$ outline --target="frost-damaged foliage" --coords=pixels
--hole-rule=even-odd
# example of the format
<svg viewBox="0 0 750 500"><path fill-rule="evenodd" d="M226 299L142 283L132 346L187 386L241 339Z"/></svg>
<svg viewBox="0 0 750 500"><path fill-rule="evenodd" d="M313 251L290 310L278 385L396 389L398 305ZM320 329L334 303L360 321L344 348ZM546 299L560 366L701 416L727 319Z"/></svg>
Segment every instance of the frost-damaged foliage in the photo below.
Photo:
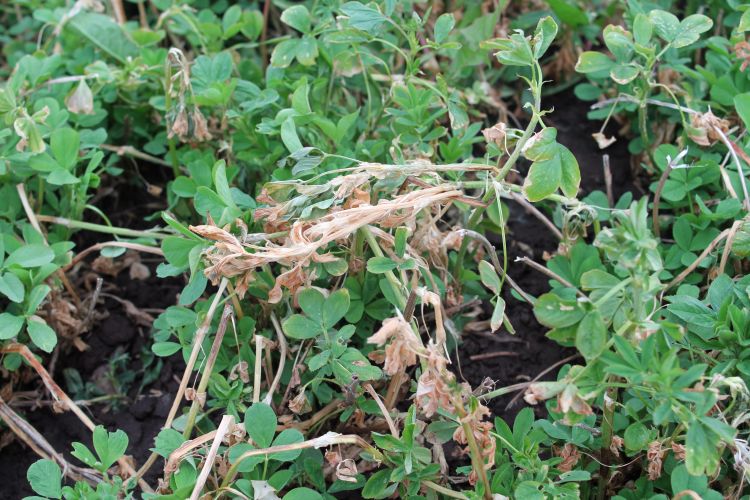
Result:
<svg viewBox="0 0 750 500"><path fill-rule="evenodd" d="M750 460L747 442L750 284L745 276L750 248L747 129L750 119L748 8L734 3L573 1L523 2L270 2L27 0L0 7L4 62L0 92L0 348L7 384L0 393L0 416L10 430L44 457L29 468L27 481L39 498L196 498L315 499L349 495L367 498L719 498L742 496ZM182 356L187 366L150 458L133 465L125 433L98 427L55 381L55 360L73 348L86 350L86 333L98 320L99 277L128 269L132 280L149 276L140 254L163 256L156 275L185 279L177 303L156 316L122 302L129 316L152 332L136 373L125 355L108 361L109 391L66 369L66 389L78 400L131 400L157 376L163 357ZM473 388L459 376L453 351L476 328L525 336L506 304L508 300L529 302L549 338L578 352L531 381L495 389L490 381ZM593 138L603 150L617 140L606 124L620 123L646 196L595 191L578 200L583 166L559 137L545 96L574 85L579 99L597 101L588 116L605 122ZM14 410L14 393L36 373L60 410L72 410L91 431L93 448L73 442L72 464ZM561 242L545 265L524 260L550 277L550 291L534 298L510 278L508 222L522 210L540 219ZM151 230L115 226L100 201L129 182L167 207L147 217ZM529 405L547 404L543 419L524 407L511 424L491 414L491 399L515 392ZM73 231L98 231L109 239L86 249L74 246ZM144 479L162 460L162 478L151 485Z"/></svg>

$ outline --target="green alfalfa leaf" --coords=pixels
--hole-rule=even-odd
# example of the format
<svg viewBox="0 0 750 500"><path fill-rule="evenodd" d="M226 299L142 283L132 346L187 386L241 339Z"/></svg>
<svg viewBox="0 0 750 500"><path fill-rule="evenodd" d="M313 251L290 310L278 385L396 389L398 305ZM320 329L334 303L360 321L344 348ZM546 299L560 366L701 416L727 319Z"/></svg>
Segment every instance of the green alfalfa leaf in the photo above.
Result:
<svg viewBox="0 0 750 500"><path fill-rule="evenodd" d="M615 63L606 55L602 53L594 51L585 51L580 55L575 67L577 72L587 74L607 74Z"/></svg>
<svg viewBox="0 0 750 500"><path fill-rule="evenodd" d="M24 318L20 316L17 316L7 312L0 313L0 340L7 340L16 336L20 331L24 324Z"/></svg>
<svg viewBox="0 0 750 500"><path fill-rule="evenodd" d="M273 410L269 405L262 403L254 403L249 407L245 413L244 418L245 429L255 445L259 448L265 448L271 446L276 430L277 422L277 418Z"/></svg>
<svg viewBox="0 0 750 500"><path fill-rule="evenodd" d="M285 320L282 324L282 329L287 336L296 339L305 339L314 338L322 332L320 323L313 321L303 315L295 314Z"/></svg>
<svg viewBox="0 0 750 500"><path fill-rule="evenodd" d="M282 141L291 154L295 153L303 148L303 146L297 134L296 127L293 117L289 116L282 122L280 132Z"/></svg>
<svg viewBox="0 0 750 500"><path fill-rule="evenodd" d="M348 311L350 304L349 290L345 288L342 288L330 294L323 306L322 323L325 328L330 329L344 317Z"/></svg>
<svg viewBox="0 0 750 500"><path fill-rule="evenodd" d="M499 295L502 286L500 278L497 271L492 264L484 260L479 262L478 267L482 283L495 294Z"/></svg>
<svg viewBox="0 0 750 500"><path fill-rule="evenodd" d="M129 441L127 435L121 429L114 432L109 432L101 425L95 428L93 434L93 444L96 452L102 465L102 470L107 470L124 455Z"/></svg>
<svg viewBox="0 0 750 500"><path fill-rule="evenodd" d="M397 268L398 264L390 258L382 256L376 256L371 258L367 262L367 272L374 274L383 274L389 271L391 271Z"/></svg>
<svg viewBox="0 0 750 500"><path fill-rule="evenodd" d="M546 160L535 161L532 165L525 179L523 187L523 191L529 201L534 202L540 201L555 193L561 184L562 176L562 167L560 155L556 155L551 158Z"/></svg>
<svg viewBox="0 0 750 500"><path fill-rule="evenodd" d="M671 43L672 47L679 48L689 46L699 40L701 34L710 30L713 25L713 21L707 16L700 14L693 14L684 19L680 22L678 31Z"/></svg>
<svg viewBox="0 0 750 500"><path fill-rule="evenodd" d="M434 30L434 41L439 44L442 44L447 38L450 32L455 26L455 18L453 14L449 13L445 13L440 16L435 23Z"/></svg>
<svg viewBox="0 0 750 500"><path fill-rule="evenodd" d="M739 33L743 33L750 30L750 9L743 12L736 30Z"/></svg>
<svg viewBox="0 0 750 500"><path fill-rule="evenodd" d="M583 10L575 4L575 0L546 0L552 10L560 19L564 23L573 27L584 26L590 23L589 22L588 18Z"/></svg>
<svg viewBox="0 0 750 500"><path fill-rule="evenodd" d="M62 475L61 470L57 463L48 459L43 459L35 462L30 466L27 472L27 479L34 492L43 497L48 498L58 499L62 497Z"/></svg>
<svg viewBox="0 0 750 500"><path fill-rule="evenodd" d="M634 49L633 39L633 35L622 27L617 25L608 25L603 32L603 37L605 44L618 62L623 63L629 62Z"/></svg>
<svg viewBox="0 0 750 500"><path fill-rule="evenodd" d="M497 331L503 323L505 319L505 310L506 306L505 302L499 295L496 299L495 307L494 307L490 322L491 330L493 332Z"/></svg>
<svg viewBox="0 0 750 500"><path fill-rule="evenodd" d="M300 443L304 441L304 436L298 429L285 429L279 433L273 441L272 445L275 446L290 445ZM274 460L282 462L290 462L296 460L303 451L300 449L281 452L279 452L268 455L268 458Z"/></svg>
<svg viewBox="0 0 750 500"><path fill-rule="evenodd" d="M342 5L340 9L344 15L348 17L350 26L356 29L372 34L378 34L389 20L389 19L379 11L374 8L359 2L352 1Z"/></svg>
<svg viewBox="0 0 750 500"><path fill-rule="evenodd" d="M626 428L623 435L625 448L631 453L643 450L646 448L650 440L650 433L647 427L642 422L634 422Z"/></svg>
<svg viewBox="0 0 750 500"><path fill-rule="evenodd" d="M0 294L4 295L13 302L17 303L21 303L25 296L25 289L23 284L19 278L12 272L5 272L0 278Z"/></svg>
<svg viewBox="0 0 750 500"><path fill-rule="evenodd" d="M532 42L534 53L534 57L538 59L542 57L554 40L558 30L557 24L552 17L546 16L539 20L534 35Z"/></svg>
<svg viewBox="0 0 750 500"><path fill-rule="evenodd" d="M554 293L550 292L540 296L534 306L534 313L538 321L542 324L551 328L560 328L572 326L576 324L583 319L585 312L581 307L578 302L574 291L567 289Z"/></svg>
<svg viewBox="0 0 750 500"><path fill-rule="evenodd" d="M595 310L586 314L578 326L577 330L575 343L576 347L586 360L590 360L594 359L602 353L606 346L607 340L607 328L599 312Z"/></svg>
<svg viewBox="0 0 750 500"><path fill-rule="evenodd" d="M43 319L33 316L27 320L27 331L33 343L42 350L48 353L51 353L57 343L57 337L53 329L49 327Z"/></svg>
<svg viewBox="0 0 750 500"><path fill-rule="evenodd" d="M553 127L546 127L532 136L525 145L522 151L525 158L531 161L538 161L551 159L558 154L558 144L556 140L557 134L557 129Z"/></svg>
<svg viewBox="0 0 750 500"><path fill-rule="evenodd" d="M408 227L402 226L396 229L394 240L394 251L397 257L403 258L406 248L407 238L409 234Z"/></svg>
<svg viewBox="0 0 750 500"><path fill-rule="evenodd" d="M718 450L720 440L718 435L708 430L698 419L689 425L685 441L686 455L685 462L688 472L692 475L698 476L706 474L711 475L716 471L719 465L720 456Z"/></svg>
<svg viewBox="0 0 750 500"><path fill-rule="evenodd" d="M735 95L734 100L735 109L742 120L746 128L750 128L750 91L745 93ZM745 12L750 12L749 10Z"/></svg>
<svg viewBox="0 0 750 500"><path fill-rule="evenodd" d="M137 57L139 48L127 37L122 27L109 16L90 12L80 12L66 23L65 27L71 29L87 40L93 45L124 65L129 57Z"/></svg>
<svg viewBox="0 0 750 500"><path fill-rule="evenodd" d="M293 5L283 11L280 18L282 22L303 33L307 33L310 31L311 23L310 13L305 5Z"/></svg>
<svg viewBox="0 0 750 500"><path fill-rule="evenodd" d="M634 80L638 76L639 72L639 68L632 64L620 64L613 67L610 71L610 77L617 83L623 85L627 84Z"/></svg>
<svg viewBox="0 0 750 500"><path fill-rule="evenodd" d="M561 175L560 188L565 196L572 198L577 195L580 185L581 178L579 165L574 155L567 147L558 144L558 149L561 165Z"/></svg>
<svg viewBox="0 0 750 500"><path fill-rule="evenodd" d="M635 43L645 46L651 39L653 31L653 25L647 14L640 13L635 16L633 24L633 34Z"/></svg>
<svg viewBox="0 0 750 500"><path fill-rule="evenodd" d="M214 165L212 171L212 175L214 186L218 195L219 195L226 206L237 208L231 193L226 174L226 162L223 160L218 160Z"/></svg>
<svg viewBox="0 0 750 500"><path fill-rule="evenodd" d="M314 490L306 487L298 487L293 489L284 495L283 500L322 500L323 498L321 494Z"/></svg>
<svg viewBox="0 0 750 500"><path fill-rule="evenodd" d="M271 65L275 67L282 68L288 67L296 57L298 47L300 40L298 39L292 39L290 40L284 40L277 44L272 53L271 58Z"/></svg>
<svg viewBox="0 0 750 500"><path fill-rule="evenodd" d="M172 355L180 350L182 346L178 343L174 342L154 342L151 348L152 352L156 355L160 357L167 357Z"/></svg>
<svg viewBox="0 0 750 500"><path fill-rule="evenodd" d="M54 253L52 249L45 245L41 244L28 244L20 247L11 253L5 263L6 267L16 265L25 268L32 268L51 263L54 258Z"/></svg>
<svg viewBox="0 0 750 500"><path fill-rule="evenodd" d="M60 166L68 172L76 165L79 156L80 138L79 133L75 130L69 127L55 129L50 136L50 150L52 155Z"/></svg>
<svg viewBox="0 0 750 500"><path fill-rule="evenodd" d="M654 9L649 14L649 18L657 35L663 40L670 43L678 33L680 23L678 18L673 14L664 10Z"/></svg>

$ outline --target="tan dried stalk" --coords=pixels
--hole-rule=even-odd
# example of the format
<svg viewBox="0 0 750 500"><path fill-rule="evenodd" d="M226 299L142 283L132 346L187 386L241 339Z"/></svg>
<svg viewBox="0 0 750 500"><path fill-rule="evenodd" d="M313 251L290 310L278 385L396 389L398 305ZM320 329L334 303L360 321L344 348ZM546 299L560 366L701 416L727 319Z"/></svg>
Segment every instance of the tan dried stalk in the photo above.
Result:
<svg viewBox="0 0 750 500"><path fill-rule="evenodd" d="M282 374L285 366L288 349L287 341L277 317L272 311L271 316L272 323L277 336L280 349L280 358L276 373L268 392L263 402L266 404L270 405L272 401L273 395L280 383Z"/></svg>
<svg viewBox="0 0 750 500"><path fill-rule="evenodd" d="M191 375L199 354L202 348L203 341L211 325L212 320L228 282L228 279L222 279L212 302L210 305L205 318L201 325L196 331L190 356L187 364L182 376L178 390L163 427L162 429L170 428L182 401L186 389ZM142 467L134 475L140 479L151 467L159 456L154 452L149 457Z"/></svg>
<svg viewBox="0 0 750 500"><path fill-rule="evenodd" d="M201 492L215 461L217 455L225 435L233 425L234 419L231 415L224 415L217 429L213 442L192 492L189 500L198 500Z"/></svg>
<svg viewBox="0 0 750 500"><path fill-rule="evenodd" d="M195 423L197 414L202 405L205 400L205 394L211 375L217 357L227 328L228 321L232 313L232 305L227 303L224 308L216 334L213 342L196 392L196 396L193 400L189 411L183 434L184 438L189 438L190 434Z"/></svg>

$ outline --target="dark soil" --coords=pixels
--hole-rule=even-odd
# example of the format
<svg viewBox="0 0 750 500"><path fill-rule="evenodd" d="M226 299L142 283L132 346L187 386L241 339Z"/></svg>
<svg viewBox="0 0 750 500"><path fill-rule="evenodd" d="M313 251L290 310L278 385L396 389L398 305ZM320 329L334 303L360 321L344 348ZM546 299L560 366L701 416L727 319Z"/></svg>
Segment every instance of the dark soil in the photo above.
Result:
<svg viewBox="0 0 750 500"><path fill-rule="evenodd" d="M503 327L493 340L487 336L465 335L453 366L460 364L461 374L474 388L489 376L498 388L530 380L553 364L576 353L574 349L562 347L545 337L547 329L536 321L531 306L513 297L505 286L506 312L516 331L515 338L508 334ZM544 100L545 108L555 107L546 124L558 128L558 142L568 147L578 160L582 176L581 188L583 196L595 190L605 191L602 153L609 154L613 180L612 187L615 200L622 194L633 189L626 140L620 139L604 151L600 149L590 134L599 131L600 124L587 120L585 104L577 100L570 91ZM527 256L543 264L545 252L552 254L557 250L558 240L539 220L514 203L510 202L508 263L512 263L518 257ZM523 290L535 297L549 290L549 279L544 275L522 264L509 265L509 274ZM488 408L511 425L515 416L526 404L520 396L512 406L508 407L515 393L488 401ZM513 355L481 360L471 360L472 355L509 350ZM546 416L546 409L542 404L533 407L538 417ZM553 369L540 380L554 380L559 369ZM615 131L607 129L607 135L615 135ZM525 174L525 166L519 169Z"/></svg>

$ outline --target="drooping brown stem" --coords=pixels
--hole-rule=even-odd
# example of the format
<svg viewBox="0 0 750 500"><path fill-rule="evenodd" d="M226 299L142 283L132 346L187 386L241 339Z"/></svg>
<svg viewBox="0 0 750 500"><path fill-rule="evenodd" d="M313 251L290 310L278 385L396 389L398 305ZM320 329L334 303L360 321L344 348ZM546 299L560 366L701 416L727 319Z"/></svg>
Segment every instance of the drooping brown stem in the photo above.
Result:
<svg viewBox="0 0 750 500"><path fill-rule="evenodd" d="M63 474L75 481L80 481L82 480L94 485L101 481L101 477L95 470L81 468L71 464L65 460L64 456L56 451L52 446L35 428L20 416L14 412L12 408L0 397L0 418L4 421L11 431L37 454L43 458L54 460L61 467Z"/></svg>
<svg viewBox="0 0 750 500"><path fill-rule="evenodd" d="M95 244L78 253L67 265L62 268L63 271L67 271L71 269L82 260L91 253L107 247L118 247L161 256L165 255L160 248L141 244L126 242L112 241Z"/></svg>
<svg viewBox="0 0 750 500"><path fill-rule="evenodd" d="M198 410L203 406L206 389L226 331L228 321L232 313L232 305L227 303L224 308L216 334L210 351L206 361L203 373L190 408L182 437L189 438L197 416Z"/></svg>
<svg viewBox="0 0 750 500"><path fill-rule="evenodd" d="M38 218L29 203L23 183L19 183L16 187L26 215L33 228L42 236L45 246L49 246L46 237L39 224ZM57 269L56 274L62 283L67 292L71 295L78 310L81 310L82 303L78 295L62 269Z"/></svg>

